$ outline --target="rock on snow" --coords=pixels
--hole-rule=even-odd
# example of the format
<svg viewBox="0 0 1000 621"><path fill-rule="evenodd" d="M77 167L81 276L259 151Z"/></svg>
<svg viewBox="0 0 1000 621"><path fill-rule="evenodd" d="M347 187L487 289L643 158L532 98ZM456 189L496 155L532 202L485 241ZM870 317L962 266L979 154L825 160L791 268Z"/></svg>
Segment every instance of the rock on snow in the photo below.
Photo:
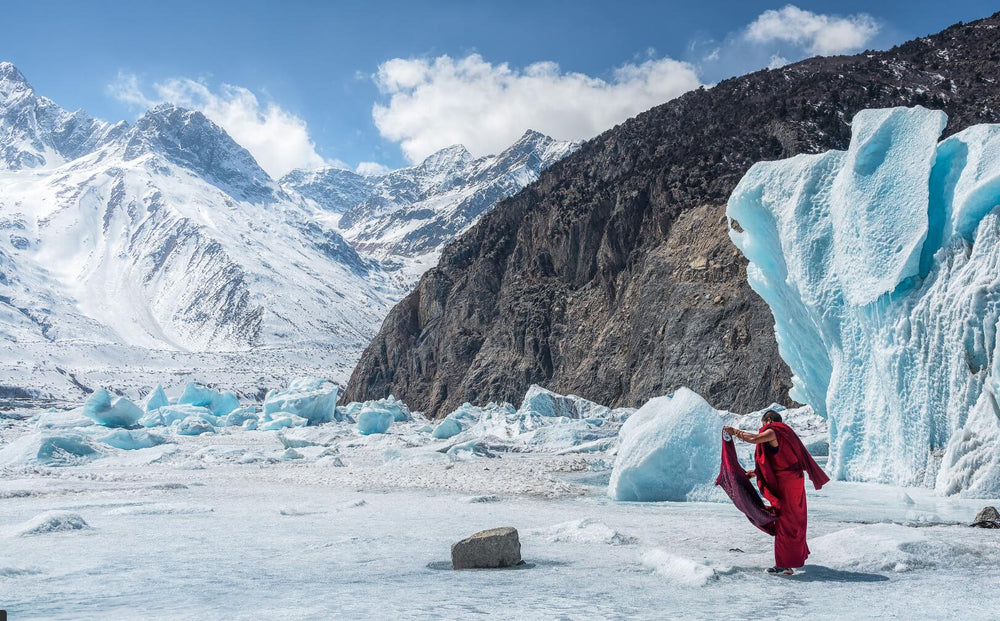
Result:
<svg viewBox="0 0 1000 621"><path fill-rule="evenodd" d="M498 568L515 566L522 562L520 550L520 544L517 529L510 527L502 527L478 532L465 539L451 545L452 569Z"/></svg>

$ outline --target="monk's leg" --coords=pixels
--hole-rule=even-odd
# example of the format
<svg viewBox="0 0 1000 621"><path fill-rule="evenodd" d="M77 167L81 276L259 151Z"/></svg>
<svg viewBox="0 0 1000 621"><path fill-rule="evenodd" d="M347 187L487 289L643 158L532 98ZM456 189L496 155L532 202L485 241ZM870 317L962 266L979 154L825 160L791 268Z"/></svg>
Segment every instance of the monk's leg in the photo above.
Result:
<svg viewBox="0 0 1000 621"><path fill-rule="evenodd" d="M776 524L775 551L775 558L776 566L784 568L797 568L803 566L809 553L806 541L807 517L806 498L804 484L804 477L778 477L782 495L780 516Z"/></svg>

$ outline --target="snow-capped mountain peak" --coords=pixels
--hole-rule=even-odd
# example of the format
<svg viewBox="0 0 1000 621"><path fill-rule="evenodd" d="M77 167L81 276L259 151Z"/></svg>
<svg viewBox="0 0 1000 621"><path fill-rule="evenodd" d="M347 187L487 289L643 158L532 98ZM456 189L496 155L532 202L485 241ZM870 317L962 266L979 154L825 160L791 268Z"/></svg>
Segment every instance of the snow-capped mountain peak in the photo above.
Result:
<svg viewBox="0 0 1000 621"><path fill-rule="evenodd" d="M171 104L159 104L138 119L128 139L125 152L125 160L135 159L149 150L157 151L173 163L192 171L235 198L264 202L274 200L275 189L268 174L262 169L250 153L201 112L184 109Z"/></svg>

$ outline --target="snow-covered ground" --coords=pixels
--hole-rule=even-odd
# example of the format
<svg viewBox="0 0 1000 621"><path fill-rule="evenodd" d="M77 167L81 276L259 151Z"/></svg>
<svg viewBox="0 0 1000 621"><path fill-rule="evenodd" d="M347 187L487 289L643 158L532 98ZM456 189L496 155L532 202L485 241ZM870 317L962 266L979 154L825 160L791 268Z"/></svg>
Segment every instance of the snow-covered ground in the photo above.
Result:
<svg viewBox="0 0 1000 621"><path fill-rule="evenodd" d="M505 407L457 416L459 434L437 439L421 416L393 423L386 433L362 436L350 421L264 432L226 425L199 436L177 435L177 427L147 429L167 442L145 449L121 450L107 444L111 430L81 421L79 413L10 413L0 420L0 469L0 601L13 618L471 618L501 614L510 618L989 618L1000 605L1000 532L966 526L987 501L945 497L931 490L836 482L809 494L811 559L802 572L792 578L774 578L761 572L772 563L770 538L754 529L720 493L704 492L705 502L624 503L611 500L606 491L618 445L580 433L600 417L613 430L630 412L570 408L537 392L517 411ZM518 527L526 566L520 569L458 572L448 569L450 544L476 531L502 525ZM100 449L97 457L37 450L36 439L76 433ZM364 408L348 406L343 412L355 415Z"/></svg>

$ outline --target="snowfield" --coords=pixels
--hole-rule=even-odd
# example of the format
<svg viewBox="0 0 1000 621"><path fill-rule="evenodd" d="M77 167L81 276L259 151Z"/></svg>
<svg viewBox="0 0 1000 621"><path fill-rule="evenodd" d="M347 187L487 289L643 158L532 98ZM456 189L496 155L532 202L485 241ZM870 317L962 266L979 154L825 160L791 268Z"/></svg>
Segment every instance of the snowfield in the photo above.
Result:
<svg viewBox="0 0 1000 621"><path fill-rule="evenodd" d="M163 618L478 618L503 613L510 618L868 618L873 617L988 618L1000 603L1000 532L966 526L987 501L945 496L928 489L834 482L819 492L810 491L810 563L793 578L768 577L761 570L772 563L771 539L751 526L718 489L697 486L685 502L618 502L608 496L608 484L620 452L617 432L634 414L533 388L520 405L463 406L455 417L458 434L433 435L440 424L389 400L336 407L326 423L267 430L220 424L199 435L181 435L181 422L142 429L113 429L83 416L84 407L62 411L10 411L0 421L0 540L0 600L14 619ZM525 566L513 570L450 571L449 544L479 530L506 524L519 529ZM228 422L238 413L306 418L296 413L330 401L324 384L299 380L256 406L243 406L220 418ZM207 405L167 403L156 393L143 410L222 407L218 394L188 388L180 398ZM789 411L786 418L809 438L822 433L821 419L808 411ZM363 411L385 412L392 420L385 432L363 435L357 421ZM725 421L752 428L758 415L715 414ZM674 395L679 407L697 405L691 394ZM661 402L657 416L672 422ZM718 451L707 468L718 472Z"/></svg>

